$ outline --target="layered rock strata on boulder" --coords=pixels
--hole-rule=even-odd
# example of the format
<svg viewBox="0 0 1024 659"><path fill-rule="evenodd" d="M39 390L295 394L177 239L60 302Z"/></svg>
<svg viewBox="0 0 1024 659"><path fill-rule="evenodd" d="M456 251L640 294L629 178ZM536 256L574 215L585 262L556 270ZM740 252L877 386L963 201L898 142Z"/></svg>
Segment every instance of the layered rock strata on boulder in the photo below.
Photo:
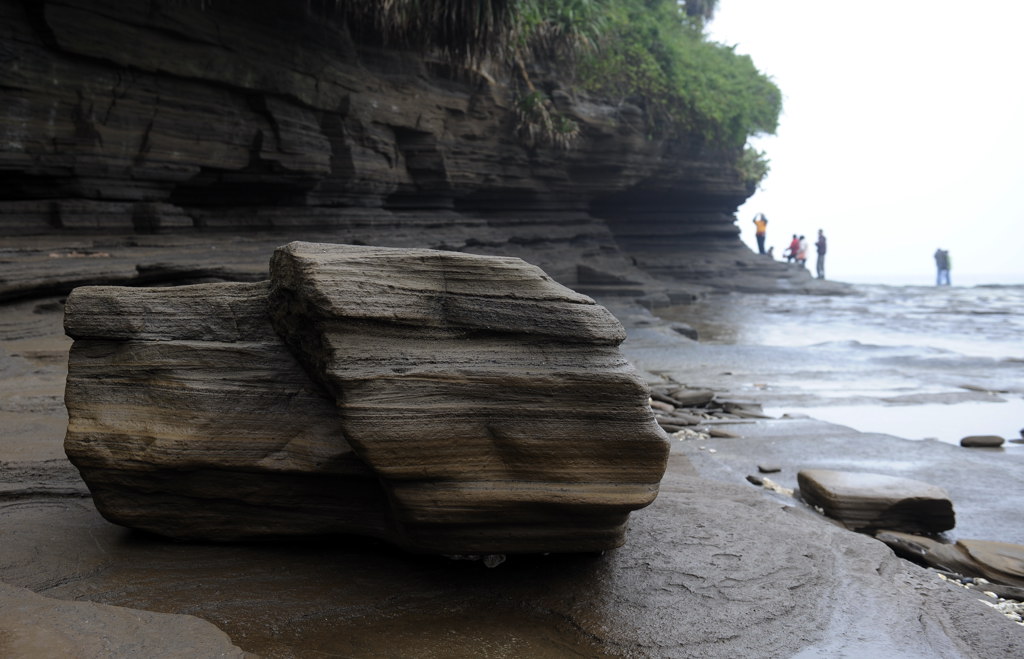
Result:
<svg viewBox="0 0 1024 659"><path fill-rule="evenodd" d="M955 527L955 517L952 504L946 492L938 487L921 481L878 474L837 471L824 469L809 469L798 472L798 482L801 496L808 504L822 509L824 514L841 522L852 530L870 530L887 529L917 533L941 532Z"/></svg>
<svg viewBox="0 0 1024 659"><path fill-rule="evenodd" d="M90 488L100 512L113 522L174 537L216 539L352 532L377 537L416 550L443 553L488 553L601 550L621 545L628 513L654 501L669 447L649 408L647 387L617 349L625 330L607 310L519 260L435 251L292 243L273 254L270 283L201 285L155 289L83 287L68 298L64 328L73 339L66 397L70 419L65 448Z"/></svg>

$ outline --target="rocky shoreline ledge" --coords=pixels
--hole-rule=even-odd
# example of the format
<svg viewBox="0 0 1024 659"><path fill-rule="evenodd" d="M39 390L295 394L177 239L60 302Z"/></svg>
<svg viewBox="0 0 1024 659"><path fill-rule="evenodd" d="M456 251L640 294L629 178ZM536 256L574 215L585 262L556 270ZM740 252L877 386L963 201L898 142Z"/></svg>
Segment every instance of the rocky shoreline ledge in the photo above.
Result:
<svg viewBox="0 0 1024 659"><path fill-rule="evenodd" d="M973 533L981 516L998 527L1011 512L993 509L987 479L1013 484L1021 478L976 452L970 460L951 460L946 448L865 433L808 419L760 419L754 401L719 402L708 389L693 392L703 403L680 399L703 379L700 372L675 372L673 384L641 343L627 341L623 349L651 384L656 411L667 429L678 426L657 500L631 517L625 546L601 555L519 556L490 571L478 563L410 556L372 541L347 539L261 544L169 543L112 526L100 517L61 449L66 415L62 402L68 340L60 328L62 300L55 298L7 302L2 322L2 410L5 425L0 496L0 532L7 539L0 572L6 602L0 622L7 654L79 644L98 633L82 619L105 619L87 603L154 612L122 636L106 624L108 657L181 651L184 623L191 643L208 643L206 655L289 657L325 650L348 655L457 656L743 656L776 657L880 653L890 656L967 656L1024 654L1024 632L972 592L897 557L882 542L839 528L788 495L800 469L879 460L914 462L952 491L960 523ZM668 323L637 323L610 298L608 305L629 331L657 329L658 338L689 350L700 348ZM753 487L746 479L760 465L773 465L779 490Z"/></svg>

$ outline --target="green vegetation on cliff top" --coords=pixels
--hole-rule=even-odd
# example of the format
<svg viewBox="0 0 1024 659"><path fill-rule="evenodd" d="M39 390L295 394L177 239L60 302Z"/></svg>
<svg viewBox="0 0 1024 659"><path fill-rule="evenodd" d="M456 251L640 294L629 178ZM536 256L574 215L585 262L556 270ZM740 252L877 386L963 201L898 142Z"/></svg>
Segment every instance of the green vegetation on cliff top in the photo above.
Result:
<svg viewBox="0 0 1024 659"><path fill-rule="evenodd" d="M749 57L736 54L732 48L706 40L702 23L713 12L714 2L690 2L681 6L673 0L523 0L520 29L528 35L559 35L572 46L555 49L545 42L541 49L533 47L532 52L574 73L573 82L580 89L608 99L626 101L646 111L651 137L670 137L697 132L714 142L729 146L741 146L750 135L775 132L781 105L781 94L772 81L757 70Z"/></svg>
<svg viewBox="0 0 1024 659"><path fill-rule="evenodd" d="M757 70L749 57L736 54L732 48L709 41L704 34L704 22L712 17L718 0L450 0L378 0L374 2L334 2L356 34L388 44L438 52L456 60L477 61L487 54L528 78L527 68L538 68L569 82L573 88L615 102L627 102L647 112L649 136L661 139L696 133L715 143L737 148L751 135L775 132L782 99L777 86ZM530 83L522 96L528 105L536 105L535 90ZM570 131L571 124L547 116L546 121Z"/></svg>

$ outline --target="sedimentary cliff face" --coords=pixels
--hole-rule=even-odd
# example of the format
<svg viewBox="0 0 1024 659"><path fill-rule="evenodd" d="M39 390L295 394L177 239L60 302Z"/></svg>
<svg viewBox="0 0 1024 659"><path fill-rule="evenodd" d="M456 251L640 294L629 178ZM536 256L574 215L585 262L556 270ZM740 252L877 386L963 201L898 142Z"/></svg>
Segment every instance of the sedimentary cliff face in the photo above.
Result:
<svg viewBox="0 0 1024 659"><path fill-rule="evenodd" d="M700 279L721 269L721 261L754 263L738 241L732 213L750 192L733 166L737 153L709 148L702 140L654 141L647 139L640 108L575 97L551 80L541 83L559 109L582 125L581 137L571 151L525 147L515 136L513 98L508 84L496 70L460 70L419 55L361 47L346 27L309 12L308 4L266 0L187 3L152 0L127 3L114 0L0 0L0 58L0 232L7 236L90 231L146 233L279 230L295 234L314 229L331 231L333 242L426 247L523 256L567 285L585 284L636 265L655 273Z"/></svg>

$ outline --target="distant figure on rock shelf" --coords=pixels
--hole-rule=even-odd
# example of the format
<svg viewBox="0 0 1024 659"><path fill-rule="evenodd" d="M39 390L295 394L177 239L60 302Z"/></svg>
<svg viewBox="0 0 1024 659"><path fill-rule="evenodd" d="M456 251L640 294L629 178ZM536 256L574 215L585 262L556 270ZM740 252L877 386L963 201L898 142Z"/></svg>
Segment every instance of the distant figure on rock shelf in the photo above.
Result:
<svg viewBox="0 0 1024 659"><path fill-rule="evenodd" d="M816 267L817 279L825 279L825 257L827 249L827 241L825 235L823 234L823 230L819 229L816 243L817 257Z"/></svg>
<svg viewBox="0 0 1024 659"><path fill-rule="evenodd" d="M792 239L787 249L784 253L789 264L796 261L799 250L799 245L800 243L797 234L793 234Z"/></svg>
<svg viewBox="0 0 1024 659"><path fill-rule="evenodd" d="M763 213L759 213L754 216L753 222L755 225L756 237L759 254L766 254L765 248L766 228L768 221Z"/></svg>
<svg viewBox="0 0 1024 659"><path fill-rule="evenodd" d="M950 275L951 265L951 261L948 250L938 248L934 254L937 271L936 282L936 286L951 285Z"/></svg>
<svg viewBox="0 0 1024 659"><path fill-rule="evenodd" d="M797 255L796 260L797 264L802 267L806 267L807 254L809 247L808 242L804 235L800 235L799 238Z"/></svg>

